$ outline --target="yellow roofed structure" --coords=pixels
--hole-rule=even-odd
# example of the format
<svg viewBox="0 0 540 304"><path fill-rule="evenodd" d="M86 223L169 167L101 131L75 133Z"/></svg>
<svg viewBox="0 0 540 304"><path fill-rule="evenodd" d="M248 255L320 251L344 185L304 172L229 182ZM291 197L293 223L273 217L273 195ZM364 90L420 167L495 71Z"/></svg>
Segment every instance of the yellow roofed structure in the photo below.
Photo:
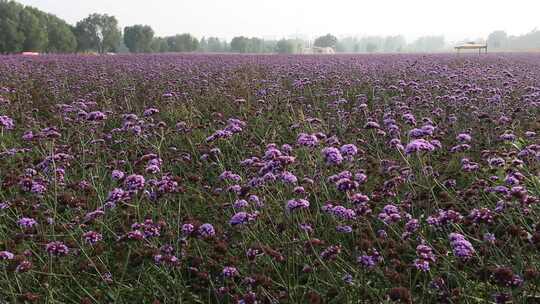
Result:
<svg viewBox="0 0 540 304"><path fill-rule="evenodd" d="M486 44L476 43L467 43L456 46L455 47L455 48L458 53L459 54L461 50L471 50L478 49L480 55L483 49L485 53L487 53L487 49L488 47L486 42Z"/></svg>

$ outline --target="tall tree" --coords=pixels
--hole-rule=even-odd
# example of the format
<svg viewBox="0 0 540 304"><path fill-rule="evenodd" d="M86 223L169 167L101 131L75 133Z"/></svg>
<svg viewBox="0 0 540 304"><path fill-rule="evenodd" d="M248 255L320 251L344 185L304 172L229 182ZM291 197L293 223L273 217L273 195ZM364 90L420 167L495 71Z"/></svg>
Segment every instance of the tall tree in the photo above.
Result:
<svg viewBox="0 0 540 304"><path fill-rule="evenodd" d="M0 53L10 53L19 52L23 50L25 40L25 36L19 25L21 11L23 10L23 6L14 2L4 0L0 0Z"/></svg>
<svg viewBox="0 0 540 304"><path fill-rule="evenodd" d="M118 21L114 16L110 16L106 14L91 14L86 18L78 22L75 29L79 50L84 51L96 51L100 53L115 51L120 44L121 37L121 33L118 27Z"/></svg>
<svg viewBox="0 0 540 304"><path fill-rule="evenodd" d="M127 47L130 51L135 53L148 52L152 52L152 44L154 35L154 31L150 26L146 25L132 25L124 28L124 42Z"/></svg>
<svg viewBox="0 0 540 304"><path fill-rule="evenodd" d="M160 37L154 37L151 44L151 48L152 52L159 52L163 53L164 52L168 52L169 50L168 46L167 39Z"/></svg>
<svg viewBox="0 0 540 304"><path fill-rule="evenodd" d="M19 29L23 34L25 38L23 45L23 50L28 51L40 51L46 48L48 41L48 34L46 30L46 24L41 24L37 14L33 14L35 13L26 7L25 9L21 10L19 18Z"/></svg>
<svg viewBox="0 0 540 304"><path fill-rule="evenodd" d="M192 52L197 50L199 46L199 42L196 38L191 35L186 33L187 34L181 34L169 37L167 37L168 51L175 52Z"/></svg>
<svg viewBox="0 0 540 304"><path fill-rule="evenodd" d="M247 52L250 53L260 53L264 52L264 42L263 40L259 38L253 37L248 40L248 48Z"/></svg>
<svg viewBox="0 0 540 304"><path fill-rule="evenodd" d="M200 41L199 44L199 50L203 52L208 52L208 43L207 39L203 36Z"/></svg>
<svg viewBox="0 0 540 304"><path fill-rule="evenodd" d="M368 42L366 45L366 51L369 53L373 53L377 51L378 47L378 45L373 42Z"/></svg>
<svg viewBox="0 0 540 304"><path fill-rule="evenodd" d="M505 47L508 41L508 36L506 32L504 31L495 31L491 33L490 33L487 40L488 46L494 48L499 49Z"/></svg>
<svg viewBox="0 0 540 304"><path fill-rule="evenodd" d="M406 45L406 41L404 37L400 35L396 36L387 36L384 41L383 48L384 52L398 52L402 51L405 47Z"/></svg>
<svg viewBox="0 0 540 304"><path fill-rule="evenodd" d="M209 37L207 40L207 48L209 52L221 52L225 51L225 49L222 42L221 42L219 38L215 37Z"/></svg>
<svg viewBox="0 0 540 304"><path fill-rule="evenodd" d="M237 36L232 39L230 45L231 51L235 52L244 53L248 52L249 40L249 38L242 36Z"/></svg>
<svg viewBox="0 0 540 304"><path fill-rule="evenodd" d="M358 42L358 44L357 49L361 52L366 52L370 53L377 52L382 49L383 49L385 38L381 36L365 36L367 37L362 37Z"/></svg>
<svg viewBox="0 0 540 304"><path fill-rule="evenodd" d="M423 36L414 41L411 46L413 51L420 52L435 52L443 50L445 46L445 41L444 36Z"/></svg>
<svg viewBox="0 0 540 304"><path fill-rule="evenodd" d="M68 53L76 51L77 47L77 41L76 37L74 33L74 29L63 20L53 15L48 15L47 17L48 42L47 51L54 53Z"/></svg>
<svg viewBox="0 0 540 304"><path fill-rule="evenodd" d="M286 54L290 54L295 53L296 49L295 47L295 43L293 41L286 39L282 39L278 41L277 41L276 45L275 50L277 53Z"/></svg>
<svg viewBox="0 0 540 304"><path fill-rule="evenodd" d="M334 36L330 34L326 34L328 35L321 36L315 39L314 44L314 46L319 47L330 47L334 48L337 45L338 39Z"/></svg>

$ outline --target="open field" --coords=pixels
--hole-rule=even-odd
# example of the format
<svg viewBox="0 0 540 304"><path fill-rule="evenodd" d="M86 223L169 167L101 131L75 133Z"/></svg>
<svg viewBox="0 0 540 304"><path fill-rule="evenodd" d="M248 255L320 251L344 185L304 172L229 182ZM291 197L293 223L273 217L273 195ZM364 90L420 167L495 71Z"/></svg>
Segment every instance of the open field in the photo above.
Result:
<svg viewBox="0 0 540 304"><path fill-rule="evenodd" d="M73 303L392 303L475 303L498 302L533 303L540 300L540 54L438 55L249 56L245 55L13 56L0 57L0 302Z"/></svg>

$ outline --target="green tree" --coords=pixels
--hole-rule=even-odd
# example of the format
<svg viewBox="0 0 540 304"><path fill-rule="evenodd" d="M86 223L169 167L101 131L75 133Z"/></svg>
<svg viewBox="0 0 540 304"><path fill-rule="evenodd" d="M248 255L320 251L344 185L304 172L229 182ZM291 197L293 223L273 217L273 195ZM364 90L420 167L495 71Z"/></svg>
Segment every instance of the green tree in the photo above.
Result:
<svg viewBox="0 0 540 304"><path fill-rule="evenodd" d="M366 36L358 40L358 44L357 49L361 52L367 52L371 53L373 52L377 52L380 50L382 50L385 42L385 38L380 36Z"/></svg>
<svg viewBox="0 0 540 304"><path fill-rule="evenodd" d="M334 48L337 45L338 39L334 36L330 34L326 34L328 35L321 36L315 39L314 44L314 46L319 47L330 47Z"/></svg>
<svg viewBox="0 0 540 304"><path fill-rule="evenodd" d="M68 53L73 52L77 50L77 41L76 37L74 33L74 29L63 20L53 15L48 14L47 17L48 42L47 51L53 53Z"/></svg>
<svg viewBox="0 0 540 304"><path fill-rule="evenodd" d="M86 18L78 22L75 29L79 50L84 51L96 51L100 53L115 51L120 44L121 37L121 33L118 27L118 22L115 17L104 14L91 14Z"/></svg>
<svg viewBox="0 0 540 304"><path fill-rule="evenodd" d="M154 31L150 26L144 25L132 25L124 28L124 42L127 47L130 51L135 53L148 52L152 52L152 44L154 35Z"/></svg>
<svg viewBox="0 0 540 304"><path fill-rule="evenodd" d="M397 35L399 36L387 36L384 41L383 46L383 51L386 52L399 52L403 50L405 48L406 44L405 38L403 36Z"/></svg>
<svg viewBox="0 0 540 304"><path fill-rule="evenodd" d="M290 40L286 39L282 39L278 41L277 41L275 50L277 53L286 54L290 54L295 53L296 49L294 42Z"/></svg>
<svg viewBox="0 0 540 304"><path fill-rule="evenodd" d="M265 41L259 38L253 37L254 38L249 38L242 36L237 36L232 39L230 45L231 51L241 53L261 53L265 51ZM269 51L273 50L272 47Z"/></svg>
<svg viewBox="0 0 540 304"><path fill-rule="evenodd" d="M444 36L425 36L419 38L413 42L412 46L412 50L418 52L435 52L443 50L445 46L445 41Z"/></svg>
<svg viewBox="0 0 540 304"><path fill-rule="evenodd" d="M338 43L336 46L336 51L339 52L345 52L349 53L358 52L358 40L356 37L348 36L350 37L345 37L341 39L339 39Z"/></svg>
<svg viewBox="0 0 540 304"><path fill-rule="evenodd" d="M265 48L264 47L264 42L263 40L259 38L254 37L249 39L248 40L248 47L247 52L250 53L263 53Z"/></svg>
<svg viewBox="0 0 540 304"><path fill-rule="evenodd" d="M169 50L168 43L167 44L167 39L159 37L154 37L151 44L151 48L152 52L161 52L161 53L170 51Z"/></svg>
<svg viewBox="0 0 540 304"><path fill-rule="evenodd" d="M498 49L502 48L506 46L508 41L508 36L506 32L504 31L495 31L491 33L490 33L487 40L488 46L493 48Z"/></svg>
<svg viewBox="0 0 540 304"><path fill-rule="evenodd" d="M223 44L218 37L209 37L207 40L207 50L210 52L224 52L225 50L225 48Z"/></svg>
<svg viewBox="0 0 540 304"><path fill-rule="evenodd" d="M14 2L9 2L6 0L0 0L0 53L13 53L22 51L25 43L25 36L19 25L20 14L23 9L23 6Z"/></svg>
<svg viewBox="0 0 540 304"><path fill-rule="evenodd" d="M20 11L19 22L19 29L23 34L25 38L23 44L23 50L28 51L41 51L45 49L47 45L48 41L48 34L46 30L46 24L41 24L40 20L36 14L32 10L25 8Z"/></svg>
<svg viewBox="0 0 540 304"><path fill-rule="evenodd" d="M247 37L241 36L237 36L232 39L230 45L231 51L235 52L244 53L248 52L249 40Z"/></svg>
<svg viewBox="0 0 540 304"><path fill-rule="evenodd" d="M366 50L368 53L372 53L376 52L378 48L377 44L376 44L372 42L368 42L366 45Z"/></svg>
<svg viewBox="0 0 540 304"><path fill-rule="evenodd" d="M185 33L186 34L181 34L169 37L166 38L168 46L168 51L175 52L191 52L196 51L199 47L199 42L196 38L189 34Z"/></svg>
<svg viewBox="0 0 540 304"><path fill-rule="evenodd" d="M208 52L208 42L206 38L204 37L202 37L199 43L199 50L203 52Z"/></svg>

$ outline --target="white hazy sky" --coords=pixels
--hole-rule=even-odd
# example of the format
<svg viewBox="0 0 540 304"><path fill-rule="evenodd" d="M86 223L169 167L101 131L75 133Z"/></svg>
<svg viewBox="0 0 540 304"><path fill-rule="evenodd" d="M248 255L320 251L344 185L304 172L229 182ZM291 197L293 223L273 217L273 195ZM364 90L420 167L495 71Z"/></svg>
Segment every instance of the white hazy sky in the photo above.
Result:
<svg viewBox="0 0 540 304"><path fill-rule="evenodd" d="M269 38L279 38L301 34L312 36L329 33L339 36L348 35L387 35L404 34L408 41L422 35L445 35L449 41L486 37L492 30L505 30L508 34L519 35L540 27L540 0L342 0L143 0L19 0L22 4L34 6L42 10L55 14L73 24L93 12L110 14L117 17L121 26L136 24L147 24L152 26L157 35L162 36L188 32L198 37L207 36L216 36L230 39L235 35L255 36Z"/></svg>

